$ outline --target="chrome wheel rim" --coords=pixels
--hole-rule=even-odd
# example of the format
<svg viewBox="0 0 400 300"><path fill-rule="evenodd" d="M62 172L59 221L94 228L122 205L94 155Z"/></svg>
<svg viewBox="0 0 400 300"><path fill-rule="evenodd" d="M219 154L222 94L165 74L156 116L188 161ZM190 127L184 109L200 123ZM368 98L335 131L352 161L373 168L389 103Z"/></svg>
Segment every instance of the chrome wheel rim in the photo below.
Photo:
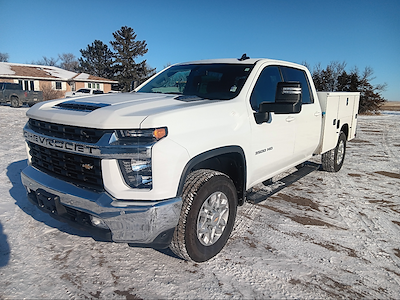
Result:
<svg viewBox="0 0 400 300"><path fill-rule="evenodd" d="M336 163L338 165L340 165L342 161L344 156L345 146L344 141L341 140L338 146L337 152Z"/></svg>
<svg viewBox="0 0 400 300"><path fill-rule="evenodd" d="M197 235L198 239L202 245L206 246L210 246L216 243L222 235L227 224L228 219L229 215L229 205L227 196L221 192L215 192L208 197L204 202L200 209L199 214L197 220Z"/></svg>

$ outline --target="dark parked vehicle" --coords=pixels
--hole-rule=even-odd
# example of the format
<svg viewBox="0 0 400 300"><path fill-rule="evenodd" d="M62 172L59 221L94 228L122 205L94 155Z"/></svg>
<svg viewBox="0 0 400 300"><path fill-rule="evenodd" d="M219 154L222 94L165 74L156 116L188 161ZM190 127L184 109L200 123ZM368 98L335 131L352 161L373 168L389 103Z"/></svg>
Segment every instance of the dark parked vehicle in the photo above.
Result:
<svg viewBox="0 0 400 300"><path fill-rule="evenodd" d="M16 83L12 83L0 82L0 103L4 103L9 102L11 107L19 107L25 104L32 106L36 103L43 101L43 93L40 91L29 91L23 90L21 85Z"/></svg>

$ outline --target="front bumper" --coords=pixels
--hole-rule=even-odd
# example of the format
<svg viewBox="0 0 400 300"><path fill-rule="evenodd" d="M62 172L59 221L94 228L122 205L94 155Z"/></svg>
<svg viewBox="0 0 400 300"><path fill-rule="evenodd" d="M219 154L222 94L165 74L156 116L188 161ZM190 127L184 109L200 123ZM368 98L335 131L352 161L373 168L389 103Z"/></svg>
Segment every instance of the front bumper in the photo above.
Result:
<svg viewBox="0 0 400 300"><path fill-rule="evenodd" d="M82 229L92 234L94 238L99 235L101 240L108 240L116 242L125 242L133 244L161 248L168 247L175 227L178 223L182 204L182 200L180 197L158 201L131 201L115 199L106 192L96 193L76 186L43 173L32 166L28 166L21 173L22 182L27 191L30 201L55 218L68 223L75 227ZM93 221L93 217L101 219L101 225ZM52 200L50 205L45 203L46 197Z"/></svg>

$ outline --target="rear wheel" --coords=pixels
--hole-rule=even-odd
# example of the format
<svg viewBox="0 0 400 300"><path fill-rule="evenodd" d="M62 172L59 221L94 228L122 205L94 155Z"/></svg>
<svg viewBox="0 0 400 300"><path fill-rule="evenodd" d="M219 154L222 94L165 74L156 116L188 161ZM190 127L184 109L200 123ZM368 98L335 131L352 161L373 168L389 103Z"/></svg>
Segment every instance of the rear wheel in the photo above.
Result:
<svg viewBox="0 0 400 300"><path fill-rule="evenodd" d="M18 98L16 97L11 97L10 104L10 106L16 108L21 106L21 105Z"/></svg>
<svg viewBox="0 0 400 300"><path fill-rule="evenodd" d="M338 172L341 168L343 164L345 156L346 148L346 136L342 131L339 136L338 142L335 148L323 154L322 155L322 166L323 170L330 172Z"/></svg>
<svg viewBox="0 0 400 300"><path fill-rule="evenodd" d="M236 215L237 203L237 195L235 187L231 179L224 174L216 171L208 170L197 170L190 174L186 180L182 196L183 204L179 221L174 233L170 247L173 252L184 259L199 262L203 262L213 257L219 253L225 245L232 231Z"/></svg>

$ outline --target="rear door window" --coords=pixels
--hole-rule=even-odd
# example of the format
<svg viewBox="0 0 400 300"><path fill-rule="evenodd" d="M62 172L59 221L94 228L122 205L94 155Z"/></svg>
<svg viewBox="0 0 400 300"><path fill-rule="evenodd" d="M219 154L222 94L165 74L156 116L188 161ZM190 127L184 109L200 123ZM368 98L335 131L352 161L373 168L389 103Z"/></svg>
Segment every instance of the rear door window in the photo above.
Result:
<svg viewBox="0 0 400 300"><path fill-rule="evenodd" d="M302 103L304 104L313 103L314 101L312 94L310 91L310 86L305 72L301 70L293 68L281 66L281 71L285 82L300 82L302 90Z"/></svg>

